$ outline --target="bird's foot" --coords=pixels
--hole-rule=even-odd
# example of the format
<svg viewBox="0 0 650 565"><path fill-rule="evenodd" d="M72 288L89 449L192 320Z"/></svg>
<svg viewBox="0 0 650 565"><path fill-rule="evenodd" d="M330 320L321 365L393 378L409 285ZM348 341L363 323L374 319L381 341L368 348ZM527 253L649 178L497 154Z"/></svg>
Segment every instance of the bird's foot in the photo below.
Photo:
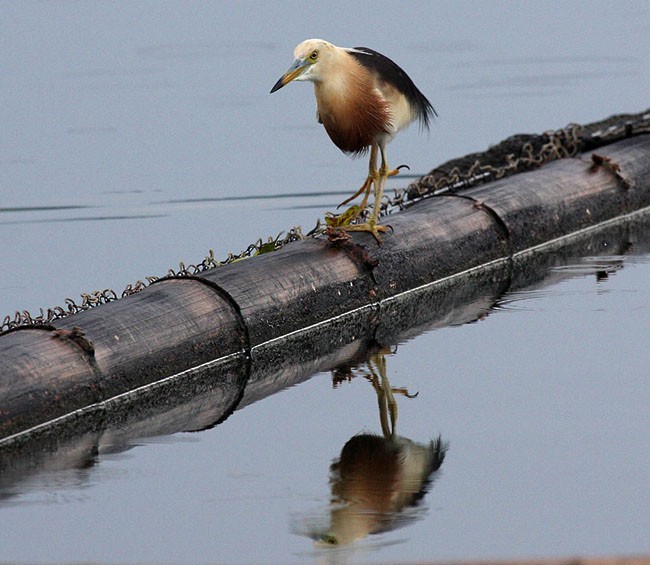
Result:
<svg viewBox="0 0 650 565"><path fill-rule="evenodd" d="M391 227L382 225L376 223L376 221L371 218L367 222L360 224L356 224L340 226L340 228L346 231L362 231L371 233L379 245L382 245L382 241L379 233L386 233Z"/></svg>

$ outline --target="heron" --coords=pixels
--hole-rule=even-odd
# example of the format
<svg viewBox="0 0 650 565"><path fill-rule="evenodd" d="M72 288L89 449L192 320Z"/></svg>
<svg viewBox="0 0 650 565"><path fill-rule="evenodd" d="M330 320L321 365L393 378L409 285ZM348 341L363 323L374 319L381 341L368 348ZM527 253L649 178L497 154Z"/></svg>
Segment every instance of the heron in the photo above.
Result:
<svg viewBox="0 0 650 565"><path fill-rule="evenodd" d="M322 39L307 39L294 49L294 62L269 91L273 93L294 80L313 82L317 108L317 119L324 127L333 143L344 152L355 157L370 152L368 176L358 191L339 205L347 204L363 193L363 198L353 219L360 217L367 205L370 194L374 186L374 207L365 222L339 226L346 231L369 231L381 245L380 232L386 232L388 227L378 224L386 178L398 174L400 167L390 170L386 158L386 146L399 132L417 119L422 129L428 130L431 121L438 113L402 68L386 56L366 47L342 48ZM378 169L377 164L378 154L382 160Z"/></svg>

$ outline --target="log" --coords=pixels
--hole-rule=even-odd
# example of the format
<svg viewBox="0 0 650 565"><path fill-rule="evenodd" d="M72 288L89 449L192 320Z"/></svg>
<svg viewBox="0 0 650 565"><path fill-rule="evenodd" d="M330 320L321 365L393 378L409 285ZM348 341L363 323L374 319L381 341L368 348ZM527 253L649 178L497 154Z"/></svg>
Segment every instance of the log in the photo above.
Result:
<svg viewBox="0 0 650 565"><path fill-rule="evenodd" d="M252 348L250 356L236 355L212 361L82 408L0 440L0 492L18 492L20 484L46 469L84 468L96 461L97 453L126 451L141 438L201 430L221 423L231 414L286 388L301 383L317 373L345 374L352 367L361 366L380 348L400 343L433 329L476 321L490 314L506 292L544 286L575 275L559 267L577 262L575 258L597 254L617 257L625 252L631 240L637 253L650 253L650 214L633 214L623 221L584 231L539 250L525 261L498 261L470 273L452 277L358 309L277 340L260 344Z"/></svg>
<svg viewBox="0 0 650 565"><path fill-rule="evenodd" d="M349 241L331 243L324 238L295 242L276 251L207 271L198 276L164 278L134 295L53 322L50 326L20 328L0 335L0 447L20 440L22 434L98 411L157 383L163 385L204 368L236 365L244 374L240 378L226 377L229 383L247 382L257 361L279 355L275 345L328 326L339 326L343 336L363 335L371 318L387 305L431 286L478 276L480 272L511 271L513 263L528 261L543 249L605 224L621 221L650 206L650 135L638 135L600 148L596 161L588 155L554 161L538 169L453 194L427 198L383 219L392 229L380 247L369 234L354 233ZM216 419L226 417L243 391L224 393L223 409Z"/></svg>

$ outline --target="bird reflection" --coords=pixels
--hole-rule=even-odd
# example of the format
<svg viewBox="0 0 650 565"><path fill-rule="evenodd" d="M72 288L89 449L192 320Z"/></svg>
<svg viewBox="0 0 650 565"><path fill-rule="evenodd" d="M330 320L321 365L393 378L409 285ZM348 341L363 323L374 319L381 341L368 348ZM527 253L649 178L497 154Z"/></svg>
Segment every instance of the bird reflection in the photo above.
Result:
<svg viewBox="0 0 650 565"><path fill-rule="evenodd" d="M338 545L349 544L370 535L395 529L412 521L422 515L418 510L418 506L443 462L447 446L440 437L425 444L418 443L396 434L397 412L396 393L413 398L406 389L392 388L386 373L385 350L372 356L367 363L368 372L361 373L372 385L377 395L382 435L364 433L354 436L345 444L338 459L332 463L330 481L332 494L329 527L325 533L313 536L319 545ZM334 376L335 385L341 374Z"/></svg>

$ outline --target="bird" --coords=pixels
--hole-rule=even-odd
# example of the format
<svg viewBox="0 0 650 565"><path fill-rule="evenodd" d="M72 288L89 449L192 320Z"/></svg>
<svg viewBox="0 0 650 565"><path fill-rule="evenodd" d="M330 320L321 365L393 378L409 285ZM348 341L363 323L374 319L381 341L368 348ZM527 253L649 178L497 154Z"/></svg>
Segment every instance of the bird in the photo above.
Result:
<svg viewBox="0 0 650 565"><path fill-rule="evenodd" d="M365 222L338 226L344 231L369 231L381 246L380 232L387 232L387 227L378 223L386 178L398 174L400 167L390 170L386 158L386 146L398 133L417 119L422 129L428 130L432 119L438 115L433 106L402 68L386 56L366 47L343 48L322 39L307 39L294 49L294 62L275 84L269 93L274 93L292 81L311 81L314 85L318 122L322 124L334 144L342 151L354 157L370 153L368 177L354 195L342 202L340 206L346 205L360 195L364 195L353 220L359 218L367 205L370 194L374 186L374 207ZM378 169L377 164L378 154L382 160Z"/></svg>

